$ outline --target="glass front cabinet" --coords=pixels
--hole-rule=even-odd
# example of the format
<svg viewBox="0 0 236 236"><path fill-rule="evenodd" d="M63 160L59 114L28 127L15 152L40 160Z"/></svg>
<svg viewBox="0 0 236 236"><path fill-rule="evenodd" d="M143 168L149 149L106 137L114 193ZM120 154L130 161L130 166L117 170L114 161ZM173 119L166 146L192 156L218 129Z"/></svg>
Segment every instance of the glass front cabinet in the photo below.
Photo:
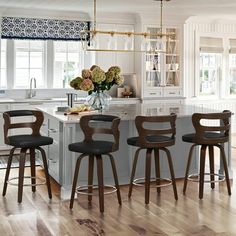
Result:
<svg viewBox="0 0 236 236"><path fill-rule="evenodd" d="M180 30L176 28L166 28L161 32L166 33L173 33L173 37L169 38L164 37L159 41L156 36L152 36L148 37L145 48L144 63L145 67L144 70L145 72L143 84L143 98L158 97L177 97L182 96L181 82L180 75L180 45L179 40ZM147 27L147 32L151 34L155 34L160 32L160 28L152 27Z"/></svg>

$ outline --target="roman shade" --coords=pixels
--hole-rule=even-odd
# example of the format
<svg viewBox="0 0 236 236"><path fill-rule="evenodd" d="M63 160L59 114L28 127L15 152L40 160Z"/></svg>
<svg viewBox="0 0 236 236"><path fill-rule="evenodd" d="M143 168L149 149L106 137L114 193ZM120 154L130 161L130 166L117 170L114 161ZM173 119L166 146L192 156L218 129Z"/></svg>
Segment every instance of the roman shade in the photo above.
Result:
<svg viewBox="0 0 236 236"><path fill-rule="evenodd" d="M234 54L236 54L236 39L229 39L230 46L229 51L229 53Z"/></svg>
<svg viewBox="0 0 236 236"><path fill-rule="evenodd" d="M200 52L213 53L222 53L224 51L223 46L223 39L221 38L205 37L200 37Z"/></svg>
<svg viewBox="0 0 236 236"><path fill-rule="evenodd" d="M90 22L86 21L65 20L45 19L28 18L12 17L3 17L1 27L2 28L1 33L1 37L9 39L29 39L52 40L80 40L87 41L89 38L88 34L83 34L84 30L89 30L90 26Z"/></svg>

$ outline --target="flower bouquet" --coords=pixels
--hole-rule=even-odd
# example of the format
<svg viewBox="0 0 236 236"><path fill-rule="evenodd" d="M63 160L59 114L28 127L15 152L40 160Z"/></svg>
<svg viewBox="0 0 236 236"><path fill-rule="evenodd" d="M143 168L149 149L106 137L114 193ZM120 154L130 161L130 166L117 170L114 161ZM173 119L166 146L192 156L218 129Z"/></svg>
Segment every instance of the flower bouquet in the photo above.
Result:
<svg viewBox="0 0 236 236"><path fill-rule="evenodd" d="M114 85L119 85L123 84L124 80L123 76L120 75L121 69L117 66L113 66L109 68L107 72L103 71L99 66L93 65L90 69L86 69L82 70L82 75L81 77L77 77L70 82L70 86L77 90L80 90L87 91L89 95L86 100L87 100L87 103L91 105L94 109L98 109L99 110L105 108L109 99L107 98L110 96L103 92L106 90L108 90Z"/></svg>

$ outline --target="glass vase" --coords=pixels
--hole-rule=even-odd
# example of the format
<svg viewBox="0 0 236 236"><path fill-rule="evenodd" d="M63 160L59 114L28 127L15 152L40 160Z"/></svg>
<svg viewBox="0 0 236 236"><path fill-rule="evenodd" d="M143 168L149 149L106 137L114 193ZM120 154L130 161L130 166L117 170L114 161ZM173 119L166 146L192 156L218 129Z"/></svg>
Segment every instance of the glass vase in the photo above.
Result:
<svg viewBox="0 0 236 236"><path fill-rule="evenodd" d="M105 92L100 90L98 91L93 91L86 99L86 103L96 110L100 110L105 109L109 104L110 99L111 101L111 96Z"/></svg>

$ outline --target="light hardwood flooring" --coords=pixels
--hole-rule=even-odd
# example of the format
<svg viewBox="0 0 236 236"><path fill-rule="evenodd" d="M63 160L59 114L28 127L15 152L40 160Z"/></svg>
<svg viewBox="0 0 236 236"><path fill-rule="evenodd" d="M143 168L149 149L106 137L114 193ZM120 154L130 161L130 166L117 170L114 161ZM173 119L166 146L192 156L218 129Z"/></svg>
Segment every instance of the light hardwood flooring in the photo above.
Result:
<svg viewBox="0 0 236 236"><path fill-rule="evenodd" d="M122 202L122 207L118 205L116 195L105 195L105 213L100 215L98 203L98 198L94 196L91 207L88 204L86 196L80 196L79 201L75 201L73 211L69 210L69 201L61 201L58 197L59 190L57 185L52 180L53 194L53 199L49 201L45 185L37 188L37 192L34 195L29 187L24 187L23 201L21 205L17 203L17 187L9 186L5 197L0 196L0 236L16 235L23 236L43 235L48 236L54 235L63 236L75 235L82 236L86 235L107 236L163 235L192 235L207 236L216 235L220 236L227 235L236 235L236 186L235 181L232 181L232 195L228 196L225 183L216 184L215 190L211 190L210 185L205 184L203 201L198 199L198 184L189 182L187 190L186 197L182 195L183 180L178 180L177 184L179 200L175 202L173 194L172 187L162 188L161 194L157 196L156 189L151 189L150 202L149 206L144 204L144 189L139 187L134 187L132 198L129 200L127 196L128 190L128 186L121 186ZM234 178L236 174L236 149L232 149ZM0 170L0 191L1 192L5 170ZM17 176L17 169L13 169L13 173ZM41 168L38 168L38 174L42 174Z"/></svg>

